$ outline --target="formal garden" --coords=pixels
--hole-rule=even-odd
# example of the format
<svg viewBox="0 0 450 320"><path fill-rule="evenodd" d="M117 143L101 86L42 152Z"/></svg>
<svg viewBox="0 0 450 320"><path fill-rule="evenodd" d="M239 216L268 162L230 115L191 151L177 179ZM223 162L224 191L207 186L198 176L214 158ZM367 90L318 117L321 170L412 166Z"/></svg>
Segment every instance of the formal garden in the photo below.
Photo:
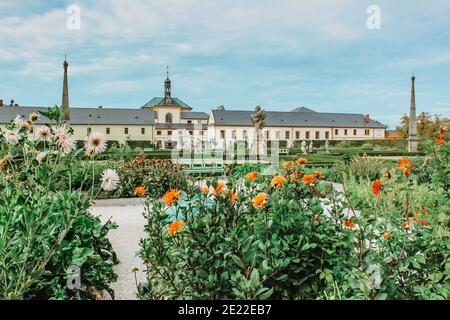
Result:
<svg viewBox="0 0 450 320"><path fill-rule="evenodd" d="M109 239L109 234L121 226L112 221L102 221L90 211L97 199L140 198L144 205L145 235L137 245L146 280L132 282L139 299L300 299L314 300L381 299L450 299L449 187L450 183L449 151L450 147L448 128L435 131L432 139L422 140L420 153L410 154L404 151L404 141L364 142L341 142L326 149L321 145L306 155L295 145L269 171L266 164L227 164L218 174L192 174L185 165L170 160L171 152L109 145L104 136L93 132L81 146L74 139L70 128L61 123L58 108L50 108L47 113L31 115L27 122L16 118L0 135L0 299L102 299L116 296L112 286L118 279L116 266L121 263ZM48 117L52 125L33 130L38 117ZM74 273L81 275L78 287L69 286L69 281ZM128 272L137 273L137 266Z"/></svg>

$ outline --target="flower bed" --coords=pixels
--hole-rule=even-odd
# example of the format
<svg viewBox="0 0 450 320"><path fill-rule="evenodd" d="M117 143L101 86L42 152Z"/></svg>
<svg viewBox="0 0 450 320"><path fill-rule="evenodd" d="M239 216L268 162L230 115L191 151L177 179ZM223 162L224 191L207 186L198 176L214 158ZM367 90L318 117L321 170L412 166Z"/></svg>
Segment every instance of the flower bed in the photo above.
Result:
<svg viewBox="0 0 450 320"><path fill-rule="evenodd" d="M379 178L369 182L345 181L343 193L337 193L326 183L320 183L322 172L305 172L306 159L283 163L283 174L268 178L261 177L257 172L250 172L236 180L231 174L227 184L214 180L203 187L190 190L172 190L160 199L147 199L147 238L142 240L140 255L147 268L148 280L138 286L141 299L447 299L450 293L450 258L448 188L449 167L448 163L449 143L431 142L430 156L437 176L430 177L428 184L417 186L414 163L408 159L401 160L393 172L380 173Z"/></svg>

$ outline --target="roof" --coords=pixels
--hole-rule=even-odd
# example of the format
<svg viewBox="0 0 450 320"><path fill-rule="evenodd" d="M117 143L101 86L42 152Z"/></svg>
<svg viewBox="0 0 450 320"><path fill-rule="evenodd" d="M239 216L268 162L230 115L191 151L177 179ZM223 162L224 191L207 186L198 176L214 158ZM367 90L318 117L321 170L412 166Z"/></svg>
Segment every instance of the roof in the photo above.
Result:
<svg viewBox="0 0 450 320"><path fill-rule="evenodd" d="M184 119L202 119L207 120L209 119L209 115L207 113L201 112L181 112L181 118Z"/></svg>
<svg viewBox="0 0 450 320"><path fill-rule="evenodd" d="M377 121L370 119L368 124L364 120L365 115L359 114L333 113L305 112L271 112L269 111L265 113L267 116L265 122L267 126L286 126L293 127L297 126L302 127L329 127L370 128L386 128L386 126ZM212 112L215 121L214 125L250 126L253 126L250 118L254 111L214 110Z"/></svg>
<svg viewBox="0 0 450 320"><path fill-rule="evenodd" d="M74 125L146 125L153 125L155 116L153 110L138 109L98 108L80 108L70 107L70 123ZM32 112L39 114L39 111L48 111L48 108L44 107L2 107L0 110L0 123L8 123L19 115L26 119ZM37 122L39 124L43 124L47 122L45 117L41 117Z"/></svg>
<svg viewBox="0 0 450 320"><path fill-rule="evenodd" d="M148 107L162 106L166 106L167 104L164 97L155 97L152 99L143 106L143 108ZM190 106L181 100L177 98L171 98L172 100L172 104L173 106L177 106L185 108L188 108L193 109Z"/></svg>
<svg viewBox="0 0 450 320"><path fill-rule="evenodd" d="M297 108L291 111L292 112L317 112L315 111L305 107L300 107L298 108Z"/></svg>

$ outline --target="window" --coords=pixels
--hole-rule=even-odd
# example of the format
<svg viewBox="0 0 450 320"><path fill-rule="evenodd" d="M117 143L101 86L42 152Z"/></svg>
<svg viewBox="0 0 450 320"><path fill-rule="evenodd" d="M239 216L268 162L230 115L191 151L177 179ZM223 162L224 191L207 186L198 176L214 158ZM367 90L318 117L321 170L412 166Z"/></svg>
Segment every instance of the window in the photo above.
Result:
<svg viewBox="0 0 450 320"><path fill-rule="evenodd" d="M145 128L141 128L141 134L145 134Z"/></svg>
<svg viewBox="0 0 450 320"><path fill-rule="evenodd" d="M87 133L88 135L91 134L92 130L89 126L87 129Z"/></svg>
<svg viewBox="0 0 450 320"><path fill-rule="evenodd" d="M159 135L159 136L163 133L161 131L157 131L157 135Z"/></svg>
<svg viewBox="0 0 450 320"><path fill-rule="evenodd" d="M168 131L167 134L170 136L172 136L172 131Z"/></svg>
<svg viewBox="0 0 450 320"><path fill-rule="evenodd" d="M329 137L329 133L327 130L325 133L325 139L327 139L328 141Z"/></svg>
<svg viewBox="0 0 450 320"><path fill-rule="evenodd" d="M189 133L192 137L194 135L194 131L190 130Z"/></svg>
<svg viewBox="0 0 450 320"><path fill-rule="evenodd" d="M296 131L296 135L295 133L296 137L296 139L299 140L300 138L300 131Z"/></svg>
<svg viewBox="0 0 450 320"><path fill-rule="evenodd" d="M220 137L221 139L225 139L225 130L221 130L220 133Z"/></svg>
<svg viewBox="0 0 450 320"><path fill-rule="evenodd" d="M365 131L365 135L368 136L370 135L370 129L366 129Z"/></svg>
<svg viewBox="0 0 450 320"><path fill-rule="evenodd" d="M344 129L344 135L348 135L348 129Z"/></svg>
<svg viewBox="0 0 450 320"><path fill-rule="evenodd" d="M110 128L106 128L106 134L110 134Z"/></svg>
<svg viewBox="0 0 450 320"><path fill-rule="evenodd" d="M124 133L127 134L129 133L129 129L128 128L124 128Z"/></svg>
<svg viewBox="0 0 450 320"><path fill-rule="evenodd" d="M202 131L204 130L200 131L200 135L203 136L204 135L204 131Z"/></svg>
<svg viewBox="0 0 450 320"><path fill-rule="evenodd" d="M243 138L246 139L248 138L247 131L248 130L243 130Z"/></svg>
<svg viewBox="0 0 450 320"><path fill-rule="evenodd" d="M187 121L188 124L192 124L192 121L190 120Z"/></svg>
<svg viewBox="0 0 450 320"><path fill-rule="evenodd" d="M236 131L237 130L232 130L232 139L236 139L237 136Z"/></svg>
<svg viewBox="0 0 450 320"><path fill-rule="evenodd" d="M357 134L357 129L354 129L353 131L353 135L356 136Z"/></svg>
<svg viewBox="0 0 450 320"><path fill-rule="evenodd" d="M201 120L197 120L197 123L200 124L203 122Z"/></svg>
<svg viewBox="0 0 450 320"><path fill-rule="evenodd" d="M288 140L290 139L290 133L291 132L287 131L285 133L285 139Z"/></svg>
<svg viewBox="0 0 450 320"><path fill-rule="evenodd" d="M306 139L310 139L310 132L308 131L306 131L306 136L305 137Z"/></svg>
<svg viewBox="0 0 450 320"><path fill-rule="evenodd" d="M339 130L337 129L334 130L335 134L335 135L339 135Z"/></svg>
<svg viewBox="0 0 450 320"><path fill-rule="evenodd" d="M270 133L268 129L266 132L266 139L270 139Z"/></svg>
<svg viewBox="0 0 450 320"><path fill-rule="evenodd" d="M315 139L320 139L320 133L321 132L317 131L315 133Z"/></svg>
<svg viewBox="0 0 450 320"><path fill-rule="evenodd" d="M173 121L173 117L171 113L167 113L165 117L165 122L168 123L172 123Z"/></svg>

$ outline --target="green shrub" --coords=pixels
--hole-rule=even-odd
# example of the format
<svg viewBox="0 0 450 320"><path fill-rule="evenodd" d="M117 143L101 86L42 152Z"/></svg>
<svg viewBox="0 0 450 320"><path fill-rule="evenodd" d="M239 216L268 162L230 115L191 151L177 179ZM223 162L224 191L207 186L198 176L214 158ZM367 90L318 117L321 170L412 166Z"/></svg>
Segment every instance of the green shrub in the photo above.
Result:
<svg viewBox="0 0 450 320"><path fill-rule="evenodd" d="M142 153L132 160L118 163L116 166L119 174L122 178L121 184L113 195L116 197L135 197L134 189L139 186L144 187L148 196L157 198L162 196L166 192L171 189L186 189L188 182L188 177L183 165L176 164L170 160L158 159L148 159L145 153Z"/></svg>
<svg viewBox="0 0 450 320"><path fill-rule="evenodd" d="M373 157L361 156L353 156L349 161L336 165L335 169L347 176L351 176L357 178L368 178L373 180L379 177L381 173L387 166L385 161Z"/></svg>

